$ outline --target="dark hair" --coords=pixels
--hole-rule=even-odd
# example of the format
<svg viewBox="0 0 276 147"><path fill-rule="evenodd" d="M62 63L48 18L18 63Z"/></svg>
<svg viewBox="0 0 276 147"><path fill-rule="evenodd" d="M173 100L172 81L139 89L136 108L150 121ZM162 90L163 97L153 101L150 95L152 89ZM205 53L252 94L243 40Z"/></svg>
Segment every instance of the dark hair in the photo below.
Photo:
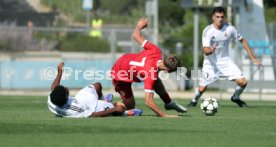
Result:
<svg viewBox="0 0 276 147"><path fill-rule="evenodd" d="M56 86L52 92L51 91L50 98L52 103L60 107L62 107L65 103L66 105L66 103L68 99L69 93L68 89L61 85L57 86Z"/></svg>
<svg viewBox="0 0 276 147"><path fill-rule="evenodd" d="M100 82L95 82L97 83L92 84L96 90L97 94L99 99L101 99L103 95L102 92L102 86Z"/></svg>
<svg viewBox="0 0 276 147"><path fill-rule="evenodd" d="M173 72L177 70L178 69L176 68L181 66L181 62L179 58L174 55L167 55L169 56L165 57L164 61L164 65L168 68L169 68L169 72Z"/></svg>
<svg viewBox="0 0 276 147"><path fill-rule="evenodd" d="M224 13L225 15L225 9L222 7L214 7L213 10L212 15L214 15L216 13Z"/></svg>

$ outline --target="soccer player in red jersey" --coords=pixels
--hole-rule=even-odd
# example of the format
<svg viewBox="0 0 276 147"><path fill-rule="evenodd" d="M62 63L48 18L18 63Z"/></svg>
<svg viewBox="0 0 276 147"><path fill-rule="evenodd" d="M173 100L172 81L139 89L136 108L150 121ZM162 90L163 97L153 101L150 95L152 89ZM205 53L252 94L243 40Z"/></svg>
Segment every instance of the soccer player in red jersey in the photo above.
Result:
<svg viewBox="0 0 276 147"><path fill-rule="evenodd" d="M167 56L163 61L162 58L162 54L161 50L157 46L146 40L141 34L141 30L147 27L148 23L149 22L147 18L141 18L138 22L136 27L133 32L132 37L145 49L141 52L136 54L125 54L117 60L112 69L112 82L115 88L115 91L119 93L121 97L123 102L127 108L127 109L131 109L135 108L135 101L132 90L131 86L133 82L139 82L144 81L145 97L145 104L160 117L177 117L177 115L171 115L167 114L160 109L155 103L153 99L154 91L158 94L165 104L165 109L168 110L174 109L178 112L187 112L187 109L173 101L172 101L165 88L162 82L158 77L158 71L164 70L170 73L176 71L177 67L181 66L181 62L176 56L172 55Z"/></svg>

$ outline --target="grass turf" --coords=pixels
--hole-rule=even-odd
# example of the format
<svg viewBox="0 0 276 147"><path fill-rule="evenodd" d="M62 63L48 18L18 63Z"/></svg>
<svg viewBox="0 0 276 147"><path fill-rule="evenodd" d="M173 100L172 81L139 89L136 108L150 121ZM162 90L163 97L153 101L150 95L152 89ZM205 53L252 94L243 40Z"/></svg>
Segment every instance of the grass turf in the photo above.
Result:
<svg viewBox="0 0 276 147"><path fill-rule="evenodd" d="M189 108L189 112L179 118L162 118L158 117L143 104L143 99L137 99L137 107L144 109L143 117L116 117L83 119L56 118L49 112L46 103L47 97L23 96L0 96L0 146L3 147L54 147L52 146L67 147L79 146L95 147L108 146L133 147L148 146L153 147L166 146L175 147L179 146L194 147L212 147L216 146L223 147L231 147L235 146L250 147L256 146L271 147L276 145L276 102L252 101L248 101L249 108L239 108L229 101L220 101L220 108L218 113L214 116L205 116L201 111L198 106L194 108ZM186 105L189 100L176 100L181 104ZM163 104L159 99L155 99L162 109ZM173 111L168 112L172 114L177 113Z"/></svg>

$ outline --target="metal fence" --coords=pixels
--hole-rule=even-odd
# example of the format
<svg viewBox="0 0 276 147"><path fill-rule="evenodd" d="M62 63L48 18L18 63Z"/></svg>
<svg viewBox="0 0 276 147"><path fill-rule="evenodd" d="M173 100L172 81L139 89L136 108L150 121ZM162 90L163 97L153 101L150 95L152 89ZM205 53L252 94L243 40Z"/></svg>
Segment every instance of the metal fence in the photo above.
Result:
<svg viewBox="0 0 276 147"><path fill-rule="evenodd" d="M58 61L63 60L68 63L67 65L73 67L78 70L97 69L106 70L110 69L115 60L123 53L136 52L140 51L140 47L132 40L131 35L137 21L140 17L148 15L152 13L146 7L151 8L148 2L157 1L155 0L94 0L93 9L89 11L83 9L81 0L74 0L70 1L66 0L39 0L35 1L29 0L0 0L0 88L5 89L44 88L49 87L52 81L51 76L47 81L44 74L48 74L46 70L49 67L55 67ZM271 58L271 62L263 67L258 67L251 64L246 56L238 45L239 50L233 54L235 61L245 73L249 80L258 82L256 85L261 82L264 88L274 87L271 83L272 79L276 79L275 71L276 59L275 55L276 35L276 24L267 24L269 38L269 42L262 42L265 40L254 40L251 45L255 52L260 54L260 58L266 60ZM86 80L74 75L70 77L73 81L65 83L72 87L81 87L85 84L88 84L98 79ZM191 87L191 82L180 80L172 80L171 83L178 84L176 88ZM148 40L154 40L153 22L150 27L143 33ZM233 85L228 86L221 82L214 88L220 88L225 86L224 90ZM111 87L111 82L102 81L106 87ZM191 44L192 38L188 37L186 40L187 44ZM185 38L180 41L176 39L175 43L183 41ZM273 52L265 52L268 48ZM176 75L172 75L172 79L176 79ZM21 80L23 84L16 84ZM188 48L186 52L192 52ZM154 16L149 16L152 20ZM97 21L94 25L93 20ZM268 69L272 72L267 73ZM257 89L252 86L251 89ZM182 85L186 82L186 86Z"/></svg>
<svg viewBox="0 0 276 147"><path fill-rule="evenodd" d="M38 4L34 1L26 0L13 0L9 1L1 1L0 10L0 51L25 50L46 50L69 51L74 51L79 52L83 51L100 52L109 52L116 41L116 47L120 52L132 50L131 36L132 30L140 17L145 16L145 0L140 1L134 0L125 0L106 1L94 0L93 3L94 8L90 12L82 8L82 1L50 0L40 0Z"/></svg>
<svg viewBox="0 0 276 147"><path fill-rule="evenodd" d="M94 0L92 10L83 9L83 1L53 0L40 0L36 1L28 0L0 0L0 63L0 88L5 89L47 88L48 88L52 81L52 77L46 77L48 73L47 68L51 67L55 68L57 63L62 60L69 63L65 65L75 69L84 71L89 69L100 69L105 71L109 70L114 62L122 53L131 52L137 52L141 49L132 39L132 32L139 18L146 16L145 12L146 0L110 0L106 1ZM72 82L65 81L69 86L78 88L98 80L93 78L89 80L73 75L67 79ZM153 40L152 34L153 26L149 26L149 29L143 32L147 39ZM105 78L102 82L105 87L110 87L111 84ZM16 84L20 81L25 84Z"/></svg>

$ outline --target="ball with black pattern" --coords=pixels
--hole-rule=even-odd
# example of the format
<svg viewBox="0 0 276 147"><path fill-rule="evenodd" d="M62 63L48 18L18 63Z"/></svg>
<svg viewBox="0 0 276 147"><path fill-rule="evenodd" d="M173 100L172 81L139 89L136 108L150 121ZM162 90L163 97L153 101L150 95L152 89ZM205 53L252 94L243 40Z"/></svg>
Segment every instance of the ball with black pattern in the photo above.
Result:
<svg viewBox="0 0 276 147"><path fill-rule="evenodd" d="M207 115L208 116L212 116L216 114L218 112L219 104L217 99L213 97L209 97L204 99L203 99L201 103L200 107L203 113Z"/></svg>

